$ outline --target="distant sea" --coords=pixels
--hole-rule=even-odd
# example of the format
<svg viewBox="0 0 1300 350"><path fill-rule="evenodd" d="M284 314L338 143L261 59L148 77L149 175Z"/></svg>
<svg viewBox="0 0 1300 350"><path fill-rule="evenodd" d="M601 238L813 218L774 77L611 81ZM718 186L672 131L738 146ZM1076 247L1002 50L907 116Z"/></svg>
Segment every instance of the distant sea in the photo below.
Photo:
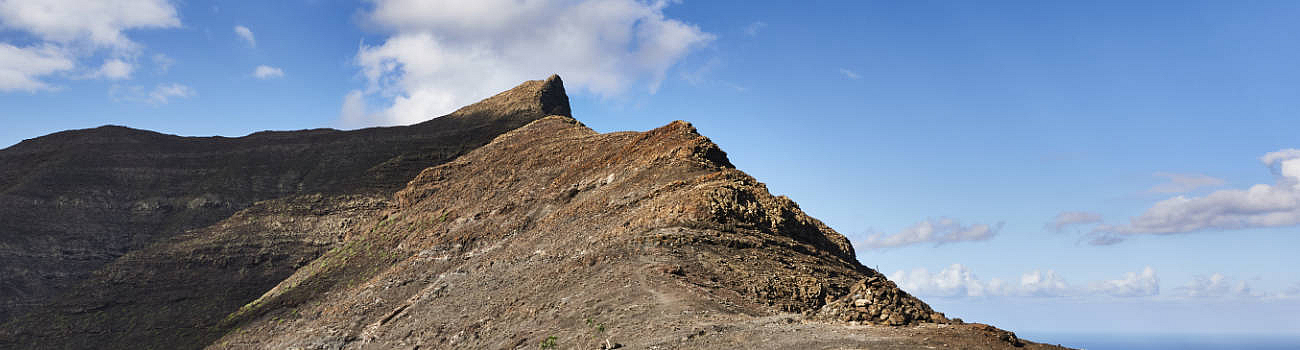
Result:
<svg viewBox="0 0 1300 350"><path fill-rule="evenodd" d="M1043 333L1017 333L1021 338L1045 344L1058 344L1072 348L1092 350L1270 350L1300 350L1300 335L1209 335L1165 334L1119 334Z"/></svg>

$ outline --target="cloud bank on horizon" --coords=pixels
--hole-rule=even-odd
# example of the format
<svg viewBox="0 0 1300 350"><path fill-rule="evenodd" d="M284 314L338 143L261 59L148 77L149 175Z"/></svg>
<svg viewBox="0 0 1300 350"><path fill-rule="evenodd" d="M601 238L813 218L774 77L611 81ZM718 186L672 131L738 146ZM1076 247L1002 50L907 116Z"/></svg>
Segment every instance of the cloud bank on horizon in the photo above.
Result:
<svg viewBox="0 0 1300 350"><path fill-rule="evenodd" d="M1147 266L1137 271L1126 272L1118 278L1095 281L1074 286L1054 270L1032 270L1021 275L1019 281L1010 281L997 278L982 280L968 267L962 264L952 264L934 273L926 269L898 270L887 277L909 293L925 296L951 298L979 298L1002 297L1077 298L1091 299L1102 298L1150 298L1157 297L1170 300L1205 299L1209 298L1230 299L1292 299L1300 297L1300 282L1289 289L1267 294L1256 290L1245 280L1234 279L1221 273L1197 276L1189 283L1173 288L1171 293L1162 293L1160 278L1154 268Z"/></svg>
<svg viewBox="0 0 1300 350"><path fill-rule="evenodd" d="M669 68L692 51L713 41L715 37L693 25L664 16L663 10L670 2L570 0L516 2L504 0L479 1L470 3L454 1L372 0L370 9L364 13L364 20L369 26L388 34L382 43L362 44L355 57L368 86L346 94L340 114L342 122L349 126L410 124L442 115L523 81L558 73L564 76L567 88L586 91L602 96L617 96L631 89L641 88L653 94L664 79ZM379 100L379 105L371 106L366 100Z"/></svg>
<svg viewBox="0 0 1300 350"><path fill-rule="evenodd" d="M1202 197L1180 195L1156 202L1139 216L1130 218L1127 224L1103 224L1100 214L1089 212L1062 212L1044 226L1050 231L1060 232L1069 227L1093 224L1098 224L1084 236L1092 245L1105 245L1116 244L1134 235L1163 235L1210 231L1222 231L1271 227L1284 227L1300 225L1300 149L1283 149L1267 153L1259 158L1260 162L1272 172L1276 181L1272 184L1257 184L1245 189L1216 190ZM1226 183L1222 179L1196 174L1157 173L1156 176L1169 178L1170 182L1150 188L1148 193L1181 193L1208 186L1218 186Z"/></svg>

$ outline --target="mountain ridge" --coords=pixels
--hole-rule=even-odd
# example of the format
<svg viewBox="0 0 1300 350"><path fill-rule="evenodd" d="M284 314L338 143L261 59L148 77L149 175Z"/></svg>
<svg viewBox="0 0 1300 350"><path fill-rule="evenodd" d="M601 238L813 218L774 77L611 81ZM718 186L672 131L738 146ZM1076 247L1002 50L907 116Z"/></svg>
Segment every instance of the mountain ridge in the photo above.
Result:
<svg viewBox="0 0 1300 350"><path fill-rule="evenodd" d="M64 131L24 141L0 151L0 209L0 283L0 323L89 276L90 272L133 250L185 231L205 227L261 200L313 193L345 194L394 192L423 168L450 160L491 140L494 136L551 113L568 113L567 98L557 75L548 81L531 81L445 116L410 126L368 128L348 131L313 129L295 132L258 132L240 138L179 136L117 126Z"/></svg>
<svg viewBox="0 0 1300 350"><path fill-rule="evenodd" d="M468 120L517 126L492 135L484 144L410 174L398 189L372 191L296 194L259 201L214 222L127 252L39 310L0 326L0 348L266 348L289 349L417 348L525 348L548 344L565 348L869 348L900 349L939 346L962 348L1048 348L989 326L950 320L858 261L849 240L804 212L791 198L771 195L764 184L734 167L722 148L681 120L645 132L598 133L573 118L559 76L532 81L422 125L446 118L457 124Z"/></svg>

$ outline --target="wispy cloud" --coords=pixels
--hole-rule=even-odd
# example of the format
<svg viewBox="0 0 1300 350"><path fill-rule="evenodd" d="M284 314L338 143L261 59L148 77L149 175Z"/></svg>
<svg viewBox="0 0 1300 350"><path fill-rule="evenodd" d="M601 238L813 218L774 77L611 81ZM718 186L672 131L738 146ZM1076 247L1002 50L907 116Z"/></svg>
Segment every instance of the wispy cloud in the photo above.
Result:
<svg viewBox="0 0 1300 350"><path fill-rule="evenodd" d="M747 36L753 37L758 35L761 30L767 26L766 22L759 21L755 21L743 27L742 30Z"/></svg>
<svg viewBox="0 0 1300 350"><path fill-rule="evenodd" d="M1098 223L1102 221L1102 216L1096 213L1079 211L1070 211L1068 212L1062 212L1057 215L1050 221L1044 225L1045 229L1055 232L1062 232L1067 228L1072 226Z"/></svg>
<svg viewBox="0 0 1300 350"><path fill-rule="evenodd" d="M915 224L897 233L891 235L877 234L870 235L862 242L861 246L871 249L898 247L917 244L932 243L939 245L957 242L980 241L989 239L996 235L1004 224L1000 222L993 225L982 224L963 225L956 220L949 218L940 218L938 219L929 219Z"/></svg>
<svg viewBox="0 0 1300 350"><path fill-rule="evenodd" d="M233 29L235 34L246 43L250 47L256 47L256 40L254 35L252 31L247 27L240 25L236 25Z"/></svg>
<svg viewBox="0 0 1300 350"><path fill-rule="evenodd" d="M156 54L151 57L151 59L155 66L156 72L161 73L165 73L175 64L175 60L166 55L162 54Z"/></svg>
<svg viewBox="0 0 1300 350"><path fill-rule="evenodd" d="M1225 181L1221 179L1201 174L1189 174L1168 173L1160 172L1153 175L1159 177L1167 178L1169 182L1159 184L1147 190L1148 193L1161 193L1161 194L1189 192L1202 187L1210 187L1223 185Z"/></svg>
<svg viewBox="0 0 1300 350"><path fill-rule="evenodd" d="M1261 162L1272 170L1276 179L1274 185L1258 184L1244 190L1234 189L1215 191L1203 197L1178 196L1157 202L1141 215L1130 219L1127 225L1103 225L1096 227L1095 232L1117 234L1168 234L1212 230L1226 230L1265 227L1294 226L1300 223L1300 150L1285 149L1266 154L1260 158Z"/></svg>
<svg viewBox="0 0 1300 350"><path fill-rule="evenodd" d="M146 90L143 86L133 85L115 85L110 88L109 93L112 98L117 101L133 102L150 104L155 106L167 104L177 98L189 98L197 95L197 92L192 88L188 86L176 83L164 83L156 85L152 90Z"/></svg>
<svg viewBox="0 0 1300 350"><path fill-rule="evenodd" d="M259 79L264 79L279 78L284 76L283 70L279 68L263 65L258 65L253 72L253 76Z"/></svg>
<svg viewBox="0 0 1300 350"><path fill-rule="evenodd" d="M839 73L846 77L850 79L856 80L861 78L861 76L857 73L851 70L844 68L839 68Z"/></svg>

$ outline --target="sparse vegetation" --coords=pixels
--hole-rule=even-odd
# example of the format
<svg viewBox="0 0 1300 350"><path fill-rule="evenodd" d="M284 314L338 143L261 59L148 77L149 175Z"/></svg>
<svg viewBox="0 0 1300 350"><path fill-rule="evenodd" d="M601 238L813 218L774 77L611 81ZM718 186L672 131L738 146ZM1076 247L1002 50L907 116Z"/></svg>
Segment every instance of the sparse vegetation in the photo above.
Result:
<svg viewBox="0 0 1300 350"><path fill-rule="evenodd" d="M555 336L549 336L541 341L539 345L539 349L554 349L557 345L556 340L559 339Z"/></svg>

